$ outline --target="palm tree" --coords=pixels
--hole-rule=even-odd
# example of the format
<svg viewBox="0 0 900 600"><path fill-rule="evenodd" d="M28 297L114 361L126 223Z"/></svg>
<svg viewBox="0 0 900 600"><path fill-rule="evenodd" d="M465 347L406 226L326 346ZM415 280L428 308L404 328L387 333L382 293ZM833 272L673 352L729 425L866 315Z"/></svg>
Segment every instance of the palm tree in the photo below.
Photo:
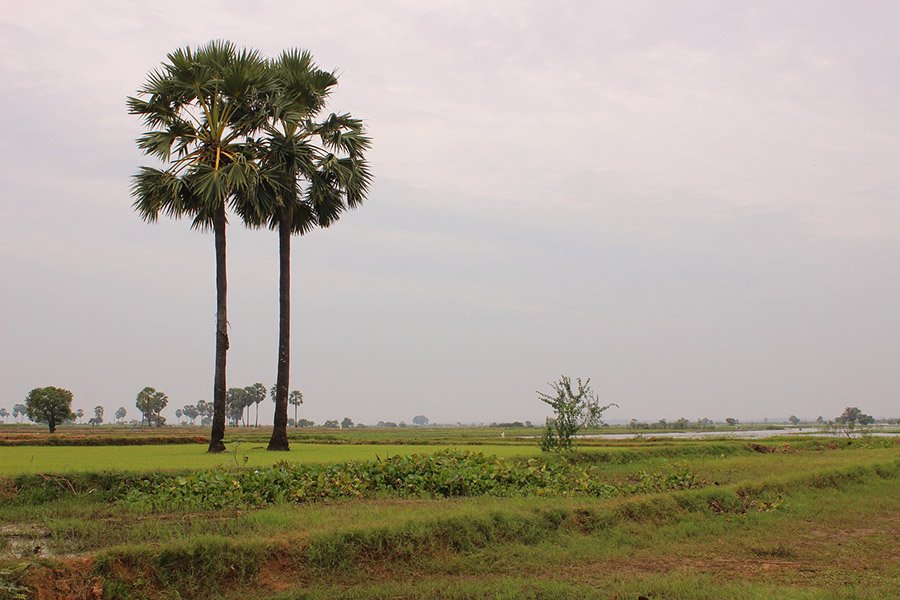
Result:
<svg viewBox="0 0 900 600"><path fill-rule="evenodd" d="M303 397L302 393L298 390L294 390L290 392L289 399L289 404L294 406L295 411L295 426L297 426L298 418L298 407L303 404Z"/></svg>
<svg viewBox="0 0 900 600"><path fill-rule="evenodd" d="M265 398L267 394L266 386L258 382L245 388L249 397L256 406L256 410L255 423L254 427L258 427L258 409L259 405ZM248 417L248 423L249 421L249 415Z"/></svg>
<svg viewBox="0 0 900 600"><path fill-rule="evenodd" d="M270 63L270 71L276 80L278 91L269 106L269 120L258 146L261 174L255 199L266 206L265 219L244 221L251 226L267 225L279 234L279 340L273 432L268 446L268 450L288 450L287 426L290 350L290 239L292 234L304 234L316 227L327 227L339 219L345 210L359 206L367 195L371 177L364 154L371 142L364 132L363 123L347 114L330 114L321 121L317 120L337 79L333 73L318 69L307 51L289 50Z"/></svg>
<svg viewBox="0 0 900 600"><path fill-rule="evenodd" d="M226 291L226 210L229 206L245 218L254 218L253 194L238 195L241 191L255 189L258 171L247 137L259 129L268 112L263 109L270 89L271 73L257 51L236 49L232 42L212 41L197 49L183 48L170 53L159 69L150 73L145 84L138 91L139 97L128 98L129 113L141 116L149 130L137 140L138 147L146 154L168 163L165 169L142 167L134 177L132 188L134 207L145 221L155 222L161 213L174 218L189 216L195 229L214 231L216 274L216 339L213 405L214 409L209 452L225 451L224 438L226 399L226 354L228 347Z"/></svg>

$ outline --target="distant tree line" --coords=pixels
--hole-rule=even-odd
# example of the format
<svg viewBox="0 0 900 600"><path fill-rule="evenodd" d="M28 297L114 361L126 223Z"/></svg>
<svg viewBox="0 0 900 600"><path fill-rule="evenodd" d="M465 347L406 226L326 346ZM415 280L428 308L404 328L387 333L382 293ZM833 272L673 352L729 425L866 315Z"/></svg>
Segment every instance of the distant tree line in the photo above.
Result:
<svg viewBox="0 0 900 600"><path fill-rule="evenodd" d="M84 409L72 410L73 397L71 391L50 386L31 390L23 403L14 404L11 410L0 406L0 422L11 416L16 424L26 420L46 424L52 433L60 425L73 423L85 416ZM228 393L228 417L232 425L250 426L251 420L251 409L255 407L253 425L258 426L258 407L268 394L275 401L275 385L269 390L259 382L243 388L229 388ZM858 407L846 407L840 415L829 421L820 415L813 421L805 421L792 414L786 421L797 427L805 422L829 429L840 428L846 431L880 422L888 424L900 423L900 419L877 419L865 413ZM145 387L136 395L135 406L141 416L141 421L132 421L132 425L163 427L167 420L160 414L169 404L168 395L151 387ZM636 430L668 430L709 429L723 425L705 417L692 421L682 417L672 421L665 419L649 422L632 419L627 426ZM174 410L179 424L183 418L192 425L210 426L214 413L213 403L204 399ZM314 421L299 417L298 411L303 402L303 395L298 389L289 393L289 404L294 407L294 416L288 418L288 427L308 428L317 426ZM327 419L318 426L331 429L348 429L369 427L362 423L355 423L349 416L342 419ZM531 421L491 422L490 427L510 429L534 427ZM88 425L98 426L104 423L105 409L101 404L93 408L94 416L87 420ZM380 428L407 428L407 422L379 421L373 426ZM410 420L416 426L426 426L431 422L425 415L417 415ZM123 423L128 410L123 406L114 411L116 423ZM733 427L741 423L737 418L728 417L723 423Z"/></svg>

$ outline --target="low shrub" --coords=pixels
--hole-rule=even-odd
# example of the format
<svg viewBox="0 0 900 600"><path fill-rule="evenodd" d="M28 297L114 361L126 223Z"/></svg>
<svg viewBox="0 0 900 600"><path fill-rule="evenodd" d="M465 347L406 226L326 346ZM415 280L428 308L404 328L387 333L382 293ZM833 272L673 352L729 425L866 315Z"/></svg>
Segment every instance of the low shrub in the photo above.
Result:
<svg viewBox="0 0 900 600"><path fill-rule="evenodd" d="M543 459L504 460L478 453L445 450L438 453L391 457L383 460L325 465L305 465L280 463L270 468L251 470L207 470L173 476L158 475L136 481L120 497L124 503L154 510L182 507L200 509L255 507L282 502L308 502L333 498L385 496L403 497L511 496L538 495L610 497L615 495L689 489L701 486L703 482L684 467L669 473L640 473L632 481L616 486L603 481L601 466L594 464L579 464L559 458Z"/></svg>

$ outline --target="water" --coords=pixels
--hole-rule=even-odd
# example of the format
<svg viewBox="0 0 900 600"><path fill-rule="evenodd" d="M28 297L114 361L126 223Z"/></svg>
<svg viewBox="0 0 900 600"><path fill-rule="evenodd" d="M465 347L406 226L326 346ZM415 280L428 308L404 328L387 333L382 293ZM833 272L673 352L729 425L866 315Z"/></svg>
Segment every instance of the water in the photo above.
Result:
<svg viewBox="0 0 900 600"><path fill-rule="evenodd" d="M723 438L736 439L762 439L772 437L800 435L815 435L831 437L848 437L843 431L829 431L821 427L797 427L774 430L740 430L718 431L697 431L646 433L587 434L576 436L583 439L600 439L619 440L647 438L696 439ZM849 433L850 437L857 438L862 436L883 437L900 437L900 432L892 431L880 431L866 430Z"/></svg>

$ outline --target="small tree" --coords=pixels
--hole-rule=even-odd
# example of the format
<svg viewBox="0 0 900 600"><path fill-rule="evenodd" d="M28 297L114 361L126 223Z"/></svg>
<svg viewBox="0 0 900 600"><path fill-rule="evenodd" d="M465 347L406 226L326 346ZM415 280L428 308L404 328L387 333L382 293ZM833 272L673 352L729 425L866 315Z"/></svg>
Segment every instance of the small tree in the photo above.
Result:
<svg viewBox="0 0 900 600"><path fill-rule="evenodd" d="M798 417L794 415L790 415L790 416L788 420L789 421L791 425L795 426L799 425L801 421Z"/></svg>
<svg viewBox="0 0 900 600"><path fill-rule="evenodd" d="M199 415L201 418L201 425L207 425L210 423L213 416L214 408L212 403L208 401L204 400L199 400L196 405Z"/></svg>
<svg viewBox="0 0 900 600"><path fill-rule="evenodd" d="M19 417L25 417L27 414L27 410L25 404L14 404L12 415L17 422Z"/></svg>
<svg viewBox="0 0 900 600"><path fill-rule="evenodd" d="M734 418L726 418L726 424L730 426L734 426L739 423L738 419Z"/></svg>
<svg viewBox="0 0 900 600"><path fill-rule="evenodd" d="M855 429L856 425L865 425L872 424L876 421L872 416L864 414L858 407L846 407L841 416L835 418L835 423L843 426L845 434L849 435Z"/></svg>
<svg viewBox="0 0 900 600"><path fill-rule="evenodd" d="M568 376L562 375L560 380L549 383L554 392L553 396L537 391L538 398L552 408L555 416L546 418L546 427L539 446L544 451L571 451L574 437L580 429L601 424L602 413L614 404L601 405L597 397L590 388L590 379L582 380L577 378L573 389L572 381Z"/></svg>
<svg viewBox="0 0 900 600"><path fill-rule="evenodd" d="M164 419L160 415L161 411L165 408L168 402L168 398L166 394L151 387L146 387L137 394L135 405L142 414L141 425L146 417L148 426L152 426L155 422L158 427L164 423Z"/></svg>
<svg viewBox="0 0 900 600"><path fill-rule="evenodd" d="M412 424L419 426L425 426L429 424L429 420L426 416L422 415L416 415L412 420Z"/></svg>
<svg viewBox="0 0 900 600"><path fill-rule="evenodd" d="M244 416L244 409L248 407L253 401L248 398L247 388L228 388L226 396L226 416L232 421L232 425L237 426Z"/></svg>
<svg viewBox="0 0 900 600"><path fill-rule="evenodd" d="M182 413L186 418L190 420L191 425L194 425L196 419L200 414L196 406L192 405L187 405L182 408Z"/></svg>
<svg viewBox="0 0 900 600"><path fill-rule="evenodd" d="M84 410L79 408L75 411L75 415L78 419L79 423L81 423L81 419L82 419L85 413ZM73 417L68 417L71 418Z"/></svg>
<svg viewBox="0 0 900 600"><path fill-rule="evenodd" d="M31 390L27 396L25 402L26 414L29 419L35 422L48 424L50 433L55 433L56 425L66 420L74 418L71 408L73 396L71 391L51 386Z"/></svg>
<svg viewBox="0 0 900 600"><path fill-rule="evenodd" d="M323 425L324 428L333 428L335 429L339 427L339 424L337 420L326 420Z"/></svg>
<svg viewBox="0 0 900 600"><path fill-rule="evenodd" d="M102 423L105 410L103 406L98 405L94 408L94 412L95 416L93 420L94 421L93 425L98 425Z"/></svg>
<svg viewBox="0 0 900 600"><path fill-rule="evenodd" d="M127 413L127 411L124 407L120 407L120 408L116 410L115 415L114 415L117 421L122 421L125 417Z"/></svg>
<svg viewBox="0 0 900 600"><path fill-rule="evenodd" d="M5 408L0 408L0 418L5 424L5 418L9 416L10 412Z"/></svg>
<svg viewBox="0 0 900 600"><path fill-rule="evenodd" d="M341 428L344 429L348 429L353 427L353 422L349 417L345 417L341 422Z"/></svg>

